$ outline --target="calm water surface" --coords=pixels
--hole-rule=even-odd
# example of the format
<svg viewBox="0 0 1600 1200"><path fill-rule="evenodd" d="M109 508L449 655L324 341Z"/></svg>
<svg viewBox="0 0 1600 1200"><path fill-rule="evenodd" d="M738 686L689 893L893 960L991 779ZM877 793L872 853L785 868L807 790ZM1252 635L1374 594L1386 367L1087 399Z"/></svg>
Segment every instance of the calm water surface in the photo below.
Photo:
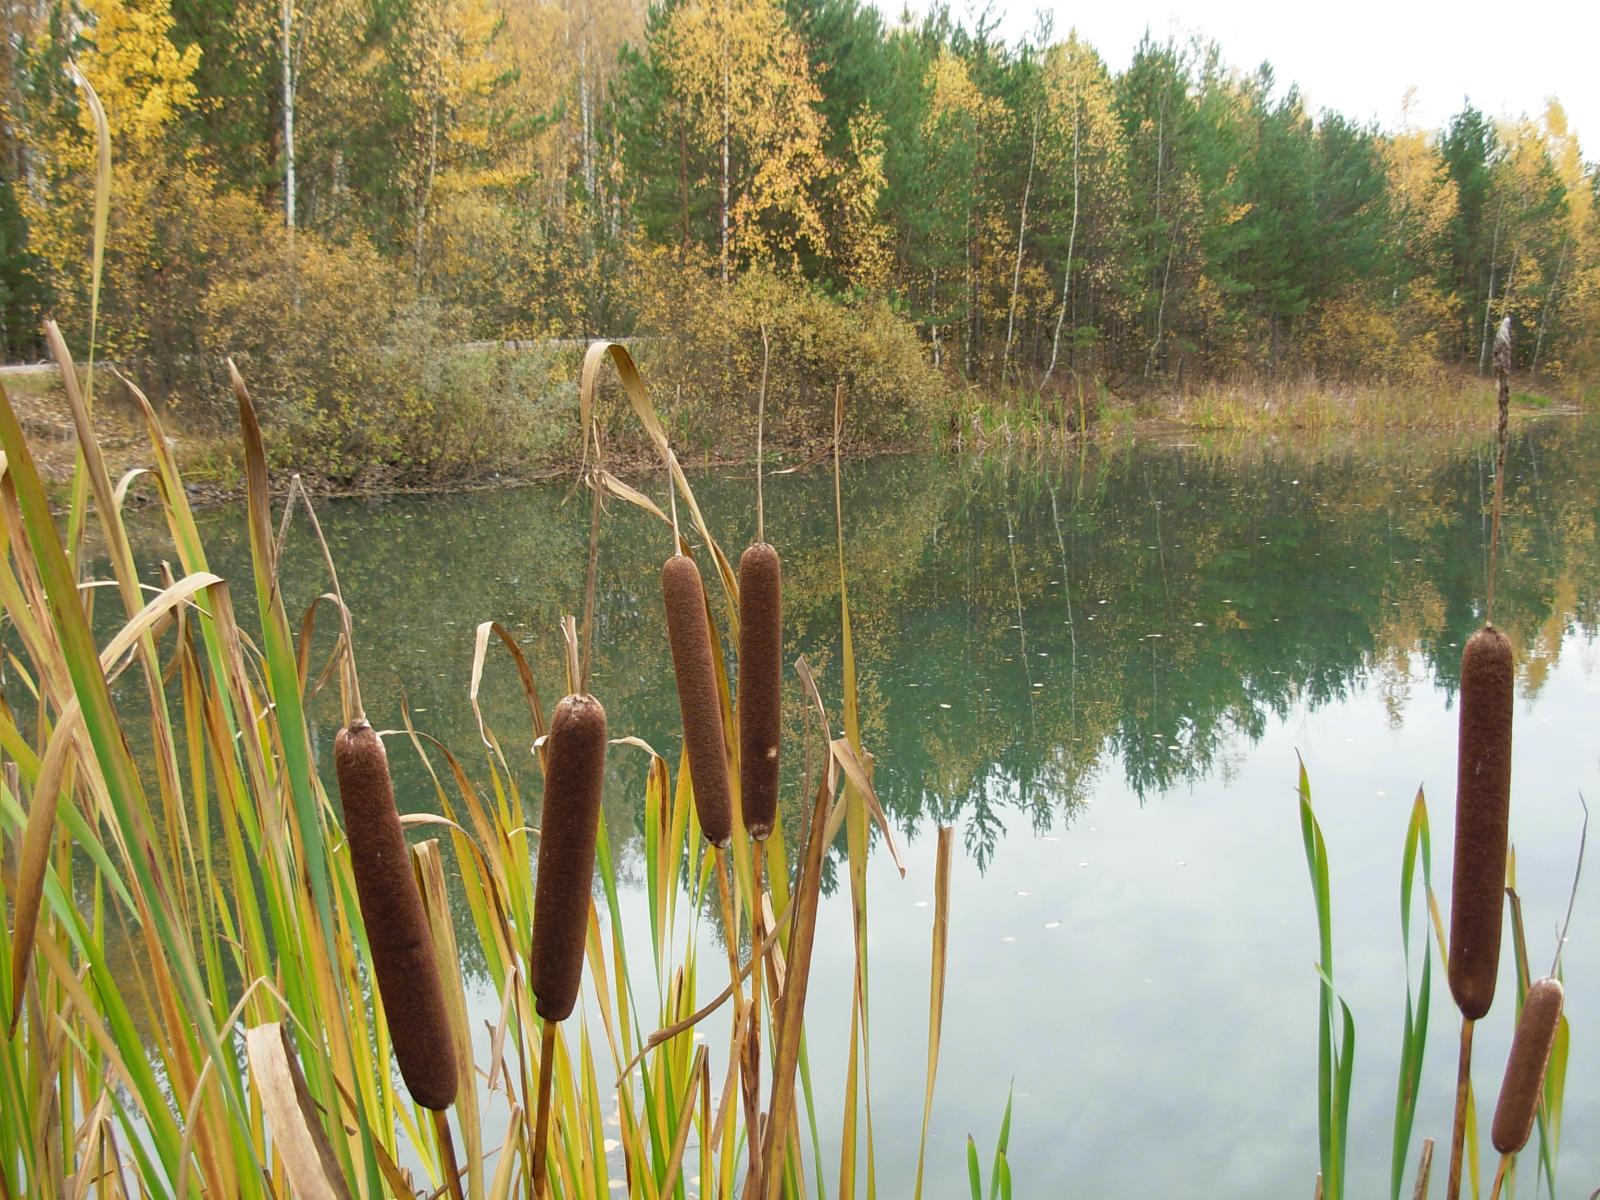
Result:
<svg viewBox="0 0 1600 1200"><path fill-rule="evenodd" d="M1386 436L1356 443L1128 444L1045 461L956 465L918 457L846 464L847 566L869 749L910 872L902 882L879 845L871 877L873 1103L882 1194L904 1195L914 1170L924 1077L934 834L946 822L957 830L945 1032L930 1144L931 1196L965 1196L964 1138L991 1147L1010 1086L1016 1094L1010 1158L1019 1195L1309 1196L1316 1169L1316 930L1295 804L1296 754L1305 758L1331 857L1337 982L1357 1021L1350 1195L1385 1194L1405 981L1399 934L1399 866L1409 807L1419 785L1428 793L1439 900L1448 912L1459 645L1483 618L1491 448L1480 440ZM320 510L355 617L365 698L379 726L398 727L403 693L420 725L470 758L477 737L466 695L475 624L494 617L523 640L547 704L561 694L559 616L581 609L588 504L560 485L478 495L326 504ZM1517 648L1519 672L1512 831L1535 973L1550 963L1578 844L1579 792L1598 796L1596 634L1600 608L1600 424L1552 419L1517 431L1508 464L1506 542L1494 614ZM677 758L677 710L658 604L663 527L619 503L604 526L593 682L617 735L634 734ZM769 480L767 531L785 555L788 654L808 654L837 712L838 597L830 476L817 472ZM1573 1043L1558 1193L1585 1196L1600 1183L1600 884L1580 891L1565 960ZM819 932L808 1027L826 1161L836 1162L838 1078L849 1021L850 931L841 857L834 856ZM624 925L647 939L639 860L642 754L614 752L604 816L628 880ZM1438 969L1414 1154L1425 1134L1448 1143L1457 1021ZM732 475L695 482L711 526L734 555L753 533L753 481ZM1485 1130L1511 1030L1509 953L1498 1003L1477 1031L1476 1084ZM490 660L484 711L506 746L527 746L531 723L504 658ZM292 613L325 588L315 548L299 537L285 567ZM224 575L246 563L237 512L205 515ZM434 804L408 748L391 742L404 808ZM339 716L323 702L315 737L326 761ZM797 764L801 707L794 692L786 753Z"/></svg>

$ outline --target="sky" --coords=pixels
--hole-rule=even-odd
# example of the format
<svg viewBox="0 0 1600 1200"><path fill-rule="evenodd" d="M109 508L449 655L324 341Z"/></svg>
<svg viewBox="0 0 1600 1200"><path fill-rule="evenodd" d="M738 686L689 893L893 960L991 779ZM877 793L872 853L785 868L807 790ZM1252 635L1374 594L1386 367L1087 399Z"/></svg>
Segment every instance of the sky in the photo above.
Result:
<svg viewBox="0 0 1600 1200"><path fill-rule="evenodd" d="M1341 0L1312 4L1281 0L1193 0L1189 3L1084 3L1079 0L990 0L1002 35L1014 42L1034 30L1038 12L1051 13L1056 38L1075 28L1116 71L1125 67L1146 28L1159 39L1196 33L1219 43L1229 66L1248 71L1269 60L1281 88L1297 82L1312 111L1330 107L1356 120L1376 119L1386 129L1399 128L1407 89L1414 88L1411 121L1435 129L1461 108L1464 96L1493 117L1540 116L1550 95L1558 96L1590 159L1600 158L1600 0L1553 0L1516 4L1431 0ZM977 10L969 0L950 0L952 13L969 23ZM875 0L888 16L899 17L900 0ZM920 16L928 0L910 0L910 11Z"/></svg>

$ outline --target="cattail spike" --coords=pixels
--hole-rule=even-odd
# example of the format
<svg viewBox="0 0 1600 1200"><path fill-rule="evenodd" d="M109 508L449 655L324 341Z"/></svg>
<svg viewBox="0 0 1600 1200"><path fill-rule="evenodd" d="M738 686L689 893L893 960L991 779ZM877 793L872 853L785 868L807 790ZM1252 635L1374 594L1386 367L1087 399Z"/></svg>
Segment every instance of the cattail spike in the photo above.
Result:
<svg viewBox="0 0 1600 1200"><path fill-rule="evenodd" d="M546 748L546 766L535 896L530 975L538 1016L551 1023L563 1020L573 1011L581 984L584 950L592 892L595 853L607 742L606 714L598 699L582 694L563 697L553 713Z"/></svg>
<svg viewBox="0 0 1600 1200"><path fill-rule="evenodd" d="M1511 648L1506 636L1487 624L1469 639L1462 655L1456 820L1448 975L1452 994L1465 1019L1479 1020L1490 1010L1496 986L1503 921L1503 893L1508 840L1514 677Z"/></svg>
<svg viewBox="0 0 1600 1200"><path fill-rule="evenodd" d="M683 555L672 555L663 566L662 579L670 646L674 664L686 750L689 759L697 814L705 837L713 846L726 846L731 839L732 819L725 742L701 577L695 561Z"/></svg>
<svg viewBox="0 0 1600 1200"><path fill-rule="evenodd" d="M340 731L335 740L335 769L362 921L367 933L376 982L403 1080L414 1101L432 1110L447 1109L456 1097L458 1076L452 1035L427 918L394 802L386 755L381 739L366 720L359 718Z"/></svg>
<svg viewBox="0 0 1600 1200"><path fill-rule="evenodd" d="M1493 1145L1501 1154L1513 1154L1522 1150L1529 1140L1541 1098L1546 1071L1564 1002L1562 983L1552 977L1530 984L1510 1050L1492 1126Z"/></svg>
<svg viewBox="0 0 1600 1200"><path fill-rule="evenodd" d="M782 653L781 568L778 554L771 545L760 541L748 547L741 558L739 576L740 606L740 639L738 697L742 815L748 833L758 841L768 836L775 825L778 799Z"/></svg>

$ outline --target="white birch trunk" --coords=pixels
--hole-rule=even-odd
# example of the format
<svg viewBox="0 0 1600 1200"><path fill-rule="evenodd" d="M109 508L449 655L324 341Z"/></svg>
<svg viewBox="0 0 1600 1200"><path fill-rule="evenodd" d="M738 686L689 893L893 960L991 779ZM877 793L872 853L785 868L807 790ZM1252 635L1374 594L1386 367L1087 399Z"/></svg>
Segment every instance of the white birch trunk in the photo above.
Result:
<svg viewBox="0 0 1600 1200"><path fill-rule="evenodd" d="M1075 103L1073 130L1073 205L1066 259L1064 266L1064 278L1061 304L1053 334L1051 357L1041 384L1047 383L1058 361L1061 332L1068 308L1070 293L1071 270L1075 249L1075 239L1079 216L1080 176L1079 146L1080 142L1080 115Z"/></svg>
<svg viewBox="0 0 1600 1200"><path fill-rule="evenodd" d="M282 67L283 147L285 178L285 216L287 229L292 232L296 227L296 199L295 120L295 86L292 52L293 0L281 0L281 57Z"/></svg>
<svg viewBox="0 0 1600 1200"><path fill-rule="evenodd" d="M1014 336L1017 301L1020 288L1020 275L1022 263L1029 200L1036 156L1039 118L1035 114L1030 144L1030 155L1019 219L1019 230L1008 316L1006 336L1002 359L1002 380L1006 379Z"/></svg>

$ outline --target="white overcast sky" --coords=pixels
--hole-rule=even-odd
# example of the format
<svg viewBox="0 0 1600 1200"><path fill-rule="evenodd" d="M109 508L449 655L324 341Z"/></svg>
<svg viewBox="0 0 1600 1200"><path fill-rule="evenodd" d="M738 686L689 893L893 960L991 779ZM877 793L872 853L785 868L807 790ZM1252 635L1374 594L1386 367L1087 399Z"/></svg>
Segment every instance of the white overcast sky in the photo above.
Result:
<svg viewBox="0 0 1600 1200"><path fill-rule="evenodd" d="M1320 4L1281 0L1195 0L1187 4L1108 0L991 0L1001 33L1013 42L1034 28L1039 11L1051 12L1058 38L1074 27L1117 71L1126 66L1147 27L1158 39L1197 33L1220 44L1229 66L1248 71L1269 60L1281 87L1298 83L1313 113L1326 106L1358 120L1376 119L1386 128L1397 127L1406 90L1414 86L1413 120L1434 129L1460 108L1465 95L1492 116L1540 115L1552 93L1560 99L1590 161L1600 159L1600 0L1539 0L1494 4L1473 0L1324 0ZM951 0L952 13L970 25L974 10L971 0ZM891 20L902 12L901 0L874 0ZM912 0L911 11L920 17L928 0Z"/></svg>

